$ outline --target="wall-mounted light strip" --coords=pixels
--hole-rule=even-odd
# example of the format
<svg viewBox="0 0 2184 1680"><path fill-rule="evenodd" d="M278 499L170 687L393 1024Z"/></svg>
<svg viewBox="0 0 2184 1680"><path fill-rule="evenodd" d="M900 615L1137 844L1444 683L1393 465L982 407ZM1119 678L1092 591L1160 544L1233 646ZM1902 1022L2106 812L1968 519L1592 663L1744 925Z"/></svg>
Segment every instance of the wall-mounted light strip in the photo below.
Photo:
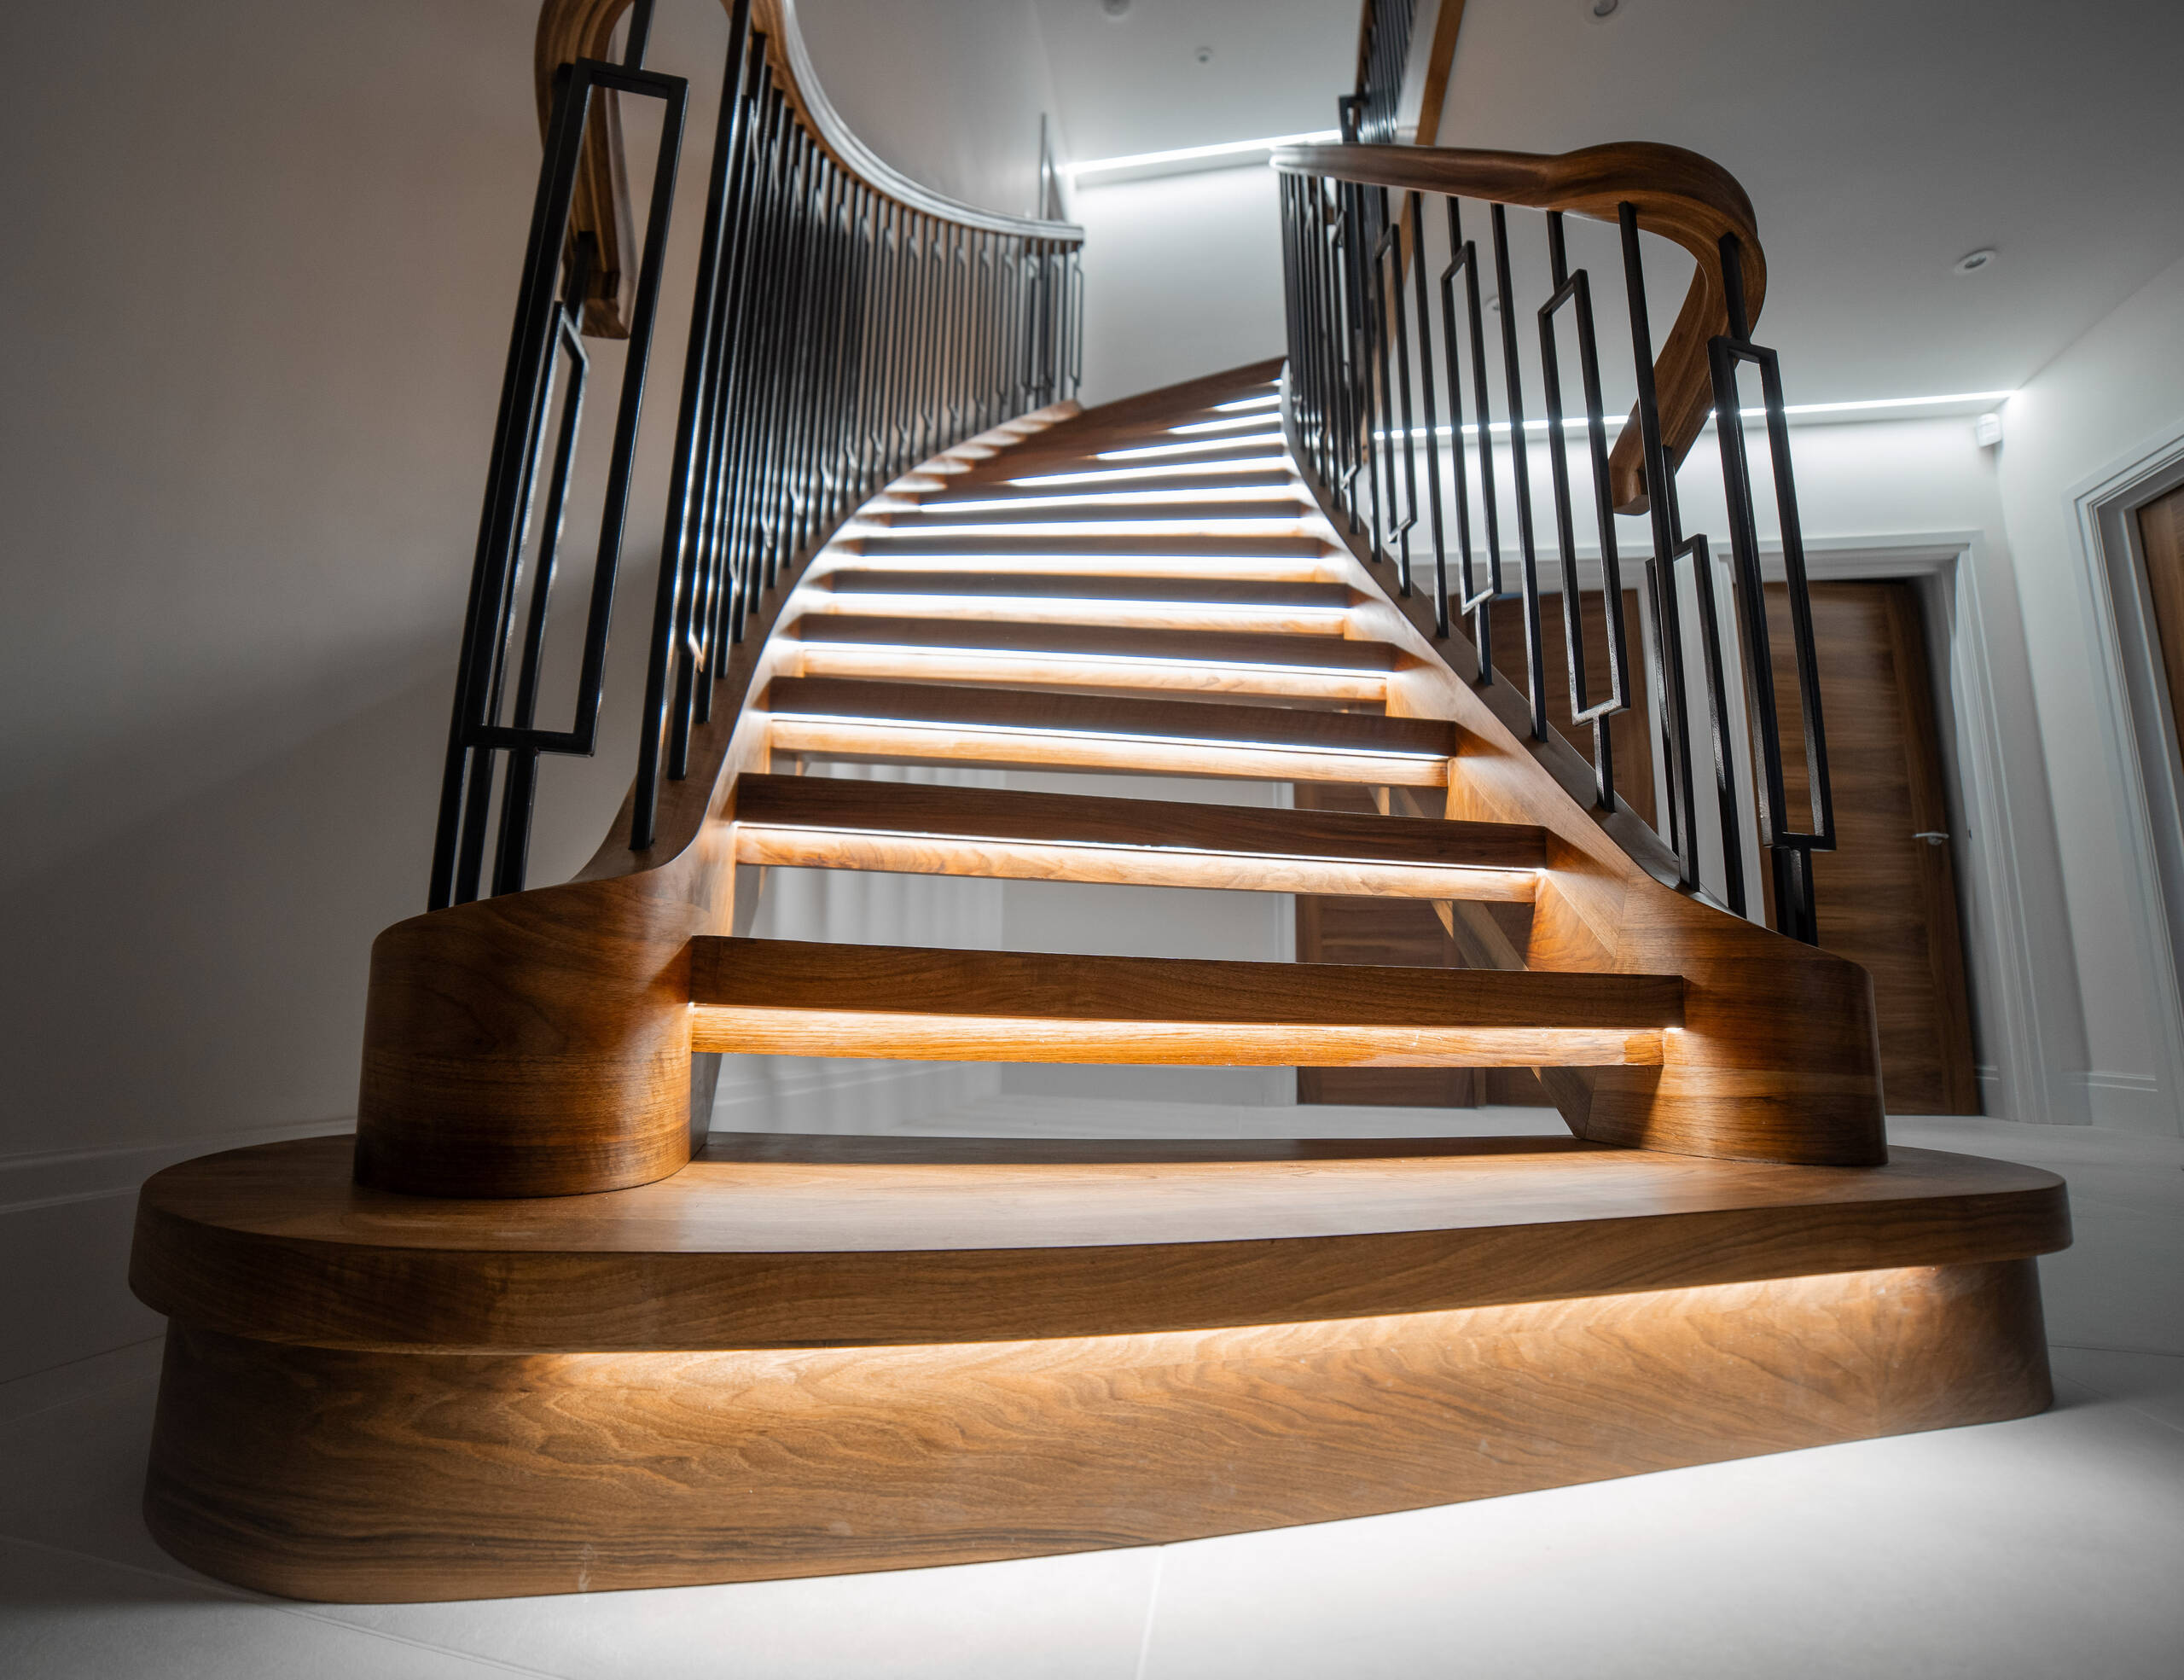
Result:
<svg viewBox="0 0 2184 1680"><path fill-rule="evenodd" d="M1073 183L1090 184L1090 177L1125 178L1236 166L1263 160L1278 148L1285 146L1335 143L1342 138L1339 130L1319 131L1066 163L1060 171Z"/></svg>
<svg viewBox="0 0 2184 1680"><path fill-rule="evenodd" d="M1981 404L2000 404L2016 394L2009 390L1921 397L1786 405L1784 413L1792 419L1863 413L1885 418L1885 411L1960 405L1967 410ZM1586 422L1583 417L1572 416L1565 420L1565 431L1573 439L1582 436ZM1616 414L1600 417L1606 430L1618 432L1627 421L1628 415ZM1545 433L1552 429L1549 421L1533 418L1524 422L1527 433ZM1768 412L1764 405L1740 409L1740 416L1746 420L1765 420ZM1507 434L1511 428L1508 421L1493 421L1487 428L1495 435ZM1455 435L1452 427L1443 424L1433 429L1436 438L1447 439ZM1403 436L1399 429L1376 433L1380 442ZM1466 437L1478 436L1478 426L1468 422L1461 429ZM1426 428L1414 426L1409 435L1420 440L1426 437Z"/></svg>

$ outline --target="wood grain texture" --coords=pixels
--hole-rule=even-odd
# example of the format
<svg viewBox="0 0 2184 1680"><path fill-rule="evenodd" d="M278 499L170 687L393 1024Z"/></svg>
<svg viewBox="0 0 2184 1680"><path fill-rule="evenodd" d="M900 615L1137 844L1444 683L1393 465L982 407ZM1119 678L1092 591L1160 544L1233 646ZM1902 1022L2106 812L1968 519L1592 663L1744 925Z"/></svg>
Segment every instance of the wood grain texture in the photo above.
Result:
<svg viewBox="0 0 2184 1680"><path fill-rule="evenodd" d="M945 198L896 170L857 138L830 104L812 71L793 0L752 0L752 26L772 41L771 72L804 128L834 160L876 193L942 222L1077 245L1083 240L1080 227L997 213ZM584 319L587 335L626 338L636 273L623 254L637 251L619 115L611 92L593 119L582 159L570 222L570 237L590 231L600 248ZM535 35L533 75L542 136L549 123L557 70L578 58L610 59L613 33L633 0L543 0ZM723 0L723 9L733 14L733 0Z"/></svg>
<svg viewBox="0 0 2184 1680"><path fill-rule="evenodd" d="M1664 1029L1681 1023L1681 983L1657 976L1482 973L806 943L776 939L699 938L690 946L691 1045L706 1051L933 1059L1234 1066L1296 1064L1659 1066Z"/></svg>
<svg viewBox="0 0 2184 1680"><path fill-rule="evenodd" d="M1397 899L1448 898L1530 898L1545 857L1539 831L1515 825L1464 824L1358 813L1269 809L981 788L882 784L817 776L746 776L739 787L735 853L741 863L1269 891L1387 894Z"/></svg>
<svg viewBox="0 0 2184 1680"><path fill-rule="evenodd" d="M973 618L903 617L837 611L799 617L796 633L808 644L823 642L1013 653L1086 655L1123 661L1177 662L1302 667L1385 675L1400 663L1397 649L1378 642L1327 635L996 620Z"/></svg>
<svg viewBox="0 0 2184 1680"><path fill-rule="evenodd" d="M1678 147L1628 141L1555 155L1423 146L1315 145L1281 148L1271 162L1281 171L1569 212L1613 224L1622 202L1633 204L1641 230L1670 239L1694 256L1696 269L1684 303L1655 360L1655 379L1663 440L1673 471L1696 440L1713 410L1708 342L1729 329L1718 241L1731 234L1740 240L1750 323L1757 326L1766 292L1766 262L1750 199L1734 177L1710 159ZM1635 410L1611 453L1611 486L1618 511L1632 515L1648 508L1639 421Z"/></svg>
<svg viewBox="0 0 2184 1680"><path fill-rule="evenodd" d="M1549 1090L1572 1130L1597 1141L1646 1148L1792 1162L1871 1165L1885 1159L1877 1031L1870 979L1854 964L1732 916L1674 887L1676 861L1655 834L1627 809L1606 814L1594 806L1592 766L1555 734L1532 741L1523 695L1507 682L1478 688L1458 672L1477 671L1476 650L1461 631L1438 637L1426 592L1404 598L1388 591L1385 571L1353 548L1351 582L1379 600L1352 609L1358 631L1405 647L1417 660L1390 677L1390 712L1449 719L1463 731L1464 749L1451 772L1446 813L1454 818L1536 823L1548 832L1549 869L1535 896L1524 959L1532 970L1681 974L1687 982L1685 1027L1665 1038L1663 1067L1564 1071ZM1312 485L1333 532L1343 532L1320 485Z"/></svg>
<svg viewBox="0 0 2184 1680"><path fill-rule="evenodd" d="M365 1182L421 1195L527 1196L626 1187L673 1171L687 1159L691 1084L685 946L693 934L730 928L735 866L725 823L738 771L764 765L766 721L744 702L765 687L787 645L770 636L803 571L830 533L818 542L790 561L780 587L763 597L716 690L712 719L694 732L690 776L663 785L656 844L646 853L630 851L628 799L593 861L571 882L453 907L394 924L374 942L365 1024L355 1170ZM947 460L989 452L1074 412L1066 405L1004 426L949 453Z"/></svg>
<svg viewBox="0 0 2184 1680"><path fill-rule="evenodd" d="M2140 534L2147 587L2172 720L2184 717L2184 488L2180 488L2139 509L2135 517Z"/></svg>
<svg viewBox="0 0 2184 1680"><path fill-rule="evenodd" d="M271 1346L180 1323L171 1328L144 1509L154 1536L175 1556L224 1580L292 1597L376 1602L597 1590L940 1564L1157 1543L1448 1503L1873 1436L2027 1415L2051 1398L2032 1262L1903 1268L1511 1306L1097 1339L787 1351L463 1356Z"/></svg>
<svg viewBox="0 0 2184 1680"><path fill-rule="evenodd" d="M338 1137L262 1146L209 1157L155 1174L141 1194L131 1285L147 1305L177 1319L260 1340L364 1347L530 1352L860 1345L1097 1335L1466 1307L1902 1265L1980 1263L2053 1252L2070 1241L2065 1193L2053 1175L2011 1164L1908 1149L1875 1169L1789 1167L1606 1148L1572 1138L1115 1142L719 1134L683 1171L643 1187L578 1198L423 1201L353 1183Z"/></svg>
<svg viewBox="0 0 2184 1680"><path fill-rule="evenodd" d="M774 679L762 700L775 750L873 760L1077 765L1196 775L1441 784L1460 742L1457 730L1438 720L1114 695L1078 695L967 685L787 677Z"/></svg>
<svg viewBox="0 0 2184 1680"><path fill-rule="evenodd" d="M1912 584L1887 581L1815 583L1809 590L1837 821L1837 850L1812 854L1821 946L1863 967L1873 981L1884 1089L1891 1113L1975 1113L1980 1108L1951 844L1933 845L1915 836L1950 831L1922 613ZM1766 585L1791 827L1810 831L1803 731L1786 585Z"/></svg>

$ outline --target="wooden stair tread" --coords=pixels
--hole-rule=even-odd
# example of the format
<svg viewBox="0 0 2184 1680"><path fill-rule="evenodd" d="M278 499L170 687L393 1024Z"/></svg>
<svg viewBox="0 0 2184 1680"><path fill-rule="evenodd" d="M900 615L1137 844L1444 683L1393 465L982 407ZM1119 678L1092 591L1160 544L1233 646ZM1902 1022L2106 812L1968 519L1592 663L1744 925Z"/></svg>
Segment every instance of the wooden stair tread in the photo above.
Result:
<svg viewBox="0 0 2184 1680"><path fill-rule="evenodd" d="M1110 659L1182 661L1259 666L1295 666L1346 672L1389 672L1404 663L1401 652L1390 643L1340 637L1252 631L829 612L805 614L798 620L793 632L804 642L998 653L1060 654Z"/></svg>
<svg viewBox="0 0 2184 1680"><path fill-rule="evenodd" d="M829 592L844 596L925 594L967 597L1027 597L1223 607L1346 609L1355 602L1352 590L1342 583L1240 578L1075 573L1037 574L938 570L915 573L843 567L822 580Z"/></svg>
<svg viewBox="0 0 2184 1680"><path fill-rule="evenodd" d="M1091 763L1100 753L1126 749L1133 764L1204 763L1202 772L1439 785L1461 734L1446 720L1122 695L1053 693L1030 689L822 677L775 678L764 698L777 749L856 758L920 761ZM1231 757L1240 767L1231 771L1213 767Z"/></svg>
<svg viewBox="0 0 2184 1680"><path fill-rule="evenodd" d="M2037 1168L1904 1148L1879 1168L1787 1166L1624 1150L1554 1138L1236 1142L1070 1142L720 1135L683 1172L639 1188L583 1196L491 1201L410 1198L356 1185L347 1136L270 1144L209 1156L156 1173L142 1189L131 1283L154 1309L231 1334L333 1346L530 1351L897 1345L1118 1334L1417 1311L1843 1271L1980 1262L2053 1252L2070 1240L2062 1182Z"/></svg>
<svg viewBox="0 0 2184 1680"><path fill-rule="evenodd" d="M739 781L735 815L738 822L882 829L901 828L927 834L1228 851L1255 855L1321 857L1458 868L1542 869L1546 863L1544 831L1536 826L1013 790L908 784L753 774Z"/></svg>

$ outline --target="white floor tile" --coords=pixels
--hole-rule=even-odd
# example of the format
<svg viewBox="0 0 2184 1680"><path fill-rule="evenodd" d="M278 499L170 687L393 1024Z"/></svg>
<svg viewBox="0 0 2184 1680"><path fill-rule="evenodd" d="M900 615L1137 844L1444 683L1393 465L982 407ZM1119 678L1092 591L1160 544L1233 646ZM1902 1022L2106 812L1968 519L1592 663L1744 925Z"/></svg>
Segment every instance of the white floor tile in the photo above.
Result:
<svg viewBox="0 0 2184 1680"><path fill-rule="evenodd" d="M330 1607L327 1613L358 1626L398 1633L427 1643L546 1667L571 1680L837 1680L885 1675L888 1680L1134 1680L1157 1552L1134 1549L973 1566L790 1581L461 1604Z"/></svg>
<svg viewBox="0 0 2184 1680"><path fill-rule="evenodd" d="M507 1680L508 1676L539 1673L502 1661L482 1661L347 1626L312 1612L295 1611L84 1557L0 1539L0 1673L35 1680Z"/></svg>
<svg viewBox="0 0 2184 1680"><path fill-rule="evenodd" d="M2126 1408L2096 1404L2012 1423L1804 1452L1412 1514L1170 1548L1161 1576L1144 1680L1419 1676L1667 1677L1973 1676L1989 1680L2174 1676L2184 1626L2174 1562L2184 1551L2184 1440Z"/></svg>
<svg viewBox="0 0 2184 1680"><path fill-rule="evenodd" d="M2184 1357L2088 1348L2057 1346L2050 1352L2058 1381L2068 1381L2105 1399L2119 1402L2180 1430L2184 1430Z"/></svg>

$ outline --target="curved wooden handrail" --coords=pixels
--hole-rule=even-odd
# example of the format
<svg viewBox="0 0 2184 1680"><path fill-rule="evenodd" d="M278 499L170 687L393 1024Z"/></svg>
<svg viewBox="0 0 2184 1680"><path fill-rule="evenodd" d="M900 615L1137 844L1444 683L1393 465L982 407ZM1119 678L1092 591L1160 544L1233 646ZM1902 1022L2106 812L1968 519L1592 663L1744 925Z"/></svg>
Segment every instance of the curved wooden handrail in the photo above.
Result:
<svg viewBox="0 0 2184 1680"><path fill-rule="evenodd" d="M1757 320L1766 290L1766 265L1750 200L1736 179L1711 160L1678 147L1646 142L1616 142L1558 154L1405 146L1322 145L1281 148L1271 160L1277 170L1402 190L1428 191L1616 222L1621 203L1632 204L1641 230L1670 239L1696 258L1697 268L1676 321L1657 354L1655 380L1664 445L1673 468L1693 445L1713 410L1708 341L1729 329L1721 272L1720 240L1733 234L1740 243L1749 320ZM1642 440L1635 411L1615 444L1611 462L1612 488L1618 510L1629 514L1647 511Z"/></svg>
<svg viewBox="0 0 2184 1680"><path fill-rule="evenodd" d="M772 61L776 79L805 126L836 163L879 194L918 212L968 228L1075 244L1083 235L1076 224L1006 215L951 200L919 183L881 160L851 131L820 87L798 19L796 0L752 0L752 26L775 46ZM609 91L607 119L592 125L571 214L571 238L589 231L598 241L584 330L593 336L626 337L634 270L625 267L622 253L636 246L619 120ZM543 0L535 40L534 72L542 134L550 121L556 73L562 65L578 58L607 58L613 29L634 0Z"/></svg>

